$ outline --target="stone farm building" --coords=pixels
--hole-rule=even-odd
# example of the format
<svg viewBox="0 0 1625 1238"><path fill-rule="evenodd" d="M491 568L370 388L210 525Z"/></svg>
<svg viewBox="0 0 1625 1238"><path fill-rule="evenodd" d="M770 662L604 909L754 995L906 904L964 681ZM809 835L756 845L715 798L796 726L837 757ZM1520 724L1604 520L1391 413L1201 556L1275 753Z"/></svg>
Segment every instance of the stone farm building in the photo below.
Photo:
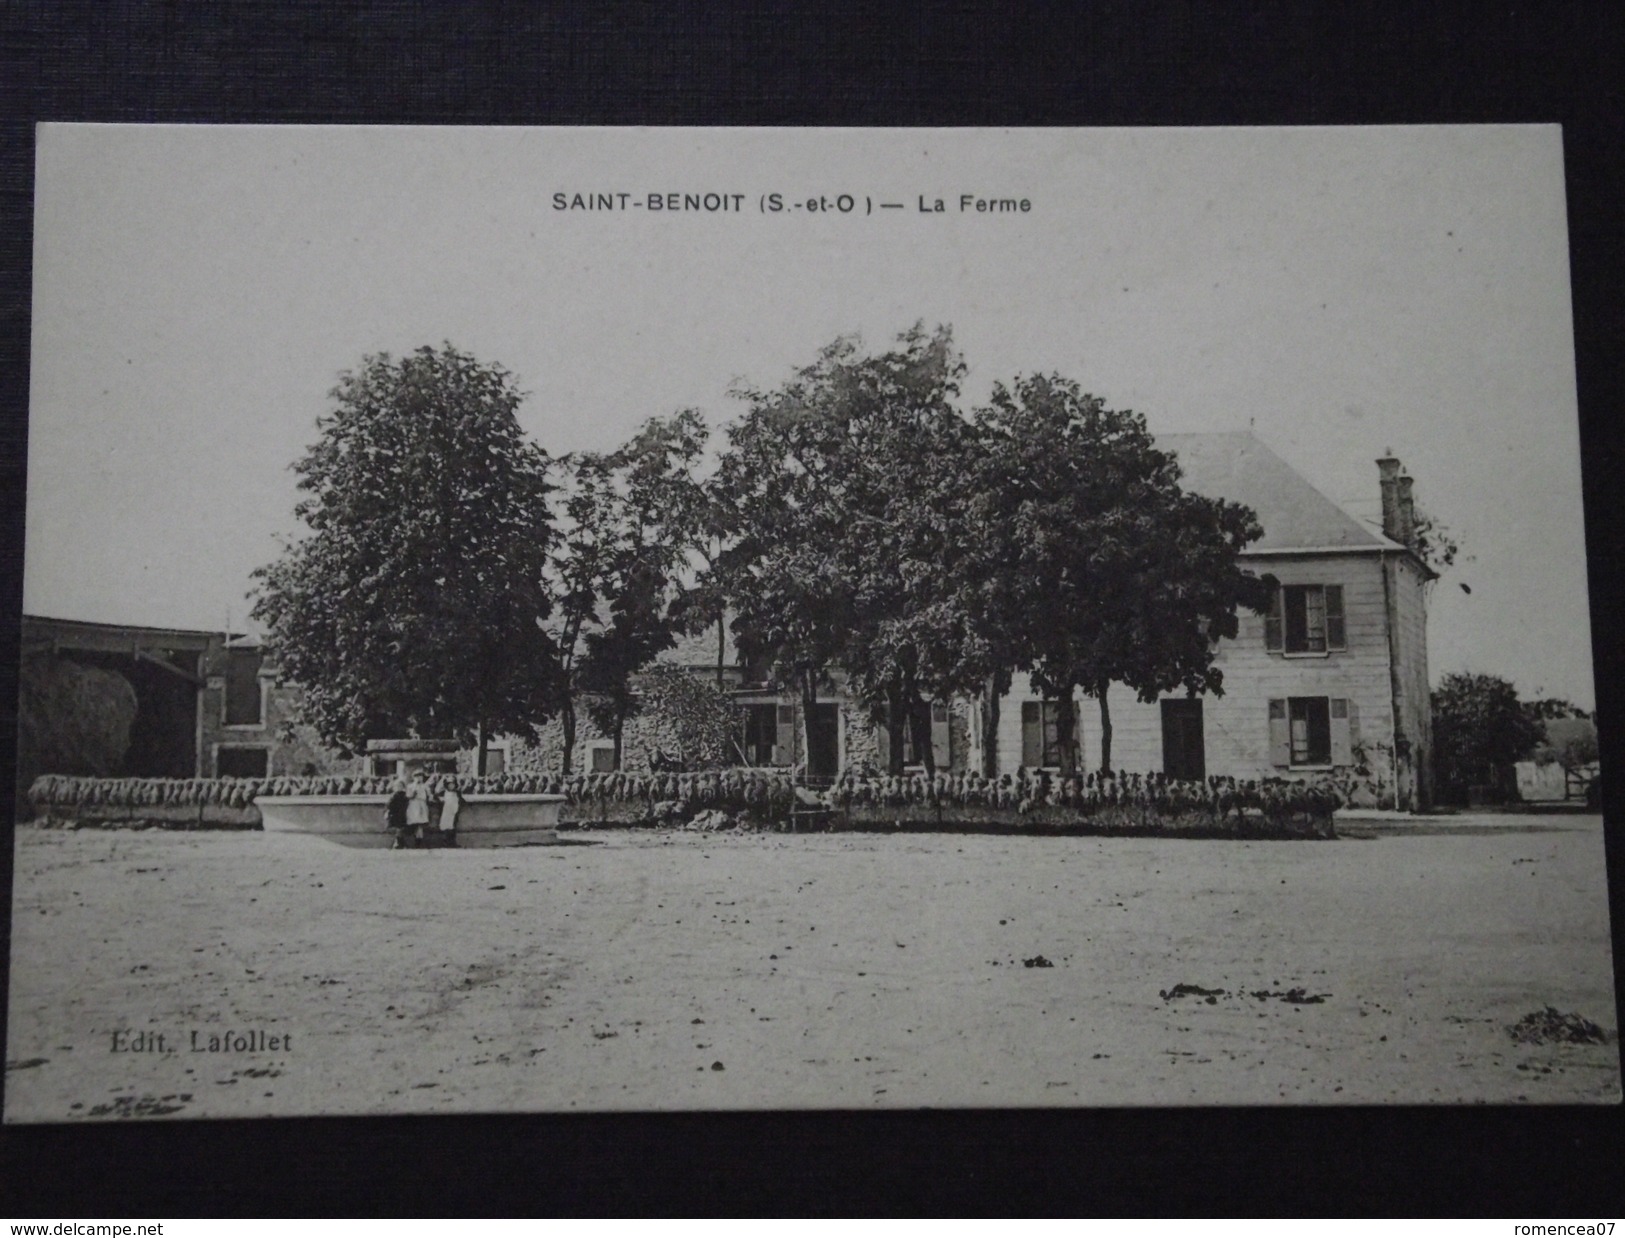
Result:
<svg viewBox="0 0 1625 1238"><path fill-rule="evenodd" d="M25 789L37 774L46 772L141 777L248 777L333 771L347 766L321 747L309 730L296 724L298 690L282 683L255 640L225 632L98 623L25 615L22 622L19 715L19 789Z"/></svg>
<svg viewBox="0 0 1625 1238"><path fill-rule="evenodd" d="M1265 534L1242 556L1246 568L1281 582L1272 614L1241 613L1238 638L1220 643L1216 662L1224 671L1224 694L1190 699L1179 693L1146 705L1120 684L1111 695L1115 768L1193 778L1224 774L1240 778L1328 776L1344 784L1361 804L1418 810L1431 804L1431 733L1426 641L1426 588L1435 577L1416 552L1411 480L1392 456L1377 461L1381 521L1374 528L1336 505L1249 432L1158 436L1157 445L1178 455L1187 489L1244 503L1256 512ZM739 757L751 764L799 768L819 778L862 764L885 770L887 736L841 691L838 673L816 706L809 751L799 700L768 685L760 669L740 665L731 642L713 631L686 640L666 657L703 676L716 677L720 655L722 678L742 711ZM978 770L991 743L997 771L1056 766L1054 708L1019 674L999 710L996 734L984 734L981 710L969 699L932 705L933 762L939 769ZM501 740L498 759L503 768L559 769L560 729L552 723L533 741ZM627 768L645 768L653 748L671 749L654 720L633 719L624 735L622 761ZM613 769L613 745L581 719L574 768ZM1079 698L1077 716L1084 765L1098 764L1099 724L1095 703ZM910 742L904 760L917 763Z"/></svg>
<svg viewBox="0 0 1625 1238"><path fill-rule="evenodd" d="M1189 698L1179 693L1146 705L1120 684L1110 695L1115 768L1187 778L1330 776L1365 804L1418 810L1431 804L1431 735L1426 643L1426 597L1433 575L1417 554L1410 480L1392 456L1377 460L1381 523L1369 525L1332 502L1249 432L1158 436L1158 445L1177 454L1189 490L1246 504L1256 512L1265 533L1242 555L1245 568L1281 582L1270 614L1241 613L1239 636L1218 646L1224 694ZM253 641L220 633L85 624L24 616L24 683L57 680L118 676L129 685L129 750L115 772L136 775L209 776L344 772L361 766L321 750L304 728L282 726L297 714L297 687L281 684ZM742 714L736 757L746 764L796 768L817 779L860 765L886 769L886 736L841 689L838 675L815 707L809 752L798 699L773 689L760 669L741 665L730 640L713 629L683 641L663 658L711 680L719 676ZM938 768L979 771L988 757L999 772L1056 766L1055 709L1018 673L990 734L976 701L956 700L932 705L933 761ZM562 763L562 729L556 720L529 736L498 737L489 748L487 771L558 770ZM638 716L625 725L621 761L629 769L647 768L651 754L678 749L660 718ZM582 710L572 767L594 771L614 768L614 744L596 732ZM1078 699L1077 719L1084 766L1099 763L1099 715L1092 700ZM29 757L25 742L21 785L61 761ZM457 763L469 771L473 754L464 752ZM904 761L917 762L910 742Z"/></svg>

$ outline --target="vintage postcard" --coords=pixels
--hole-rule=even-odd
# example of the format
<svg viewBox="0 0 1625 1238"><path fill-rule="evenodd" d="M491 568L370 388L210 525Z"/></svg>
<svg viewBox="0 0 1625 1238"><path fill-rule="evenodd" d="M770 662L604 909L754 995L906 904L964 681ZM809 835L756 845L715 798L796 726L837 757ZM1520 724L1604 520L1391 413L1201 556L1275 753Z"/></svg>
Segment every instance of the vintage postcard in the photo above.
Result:
<svg viewBox="0 0 1625 1238"><path fill-rule="evenodd" d="M7 1122L512 1111L1619 1102L1621 1091L1584 548L1561 135L1556 127L1142 130L499 129L43 125L38 134L25 590L4 1118Z"/></svg>

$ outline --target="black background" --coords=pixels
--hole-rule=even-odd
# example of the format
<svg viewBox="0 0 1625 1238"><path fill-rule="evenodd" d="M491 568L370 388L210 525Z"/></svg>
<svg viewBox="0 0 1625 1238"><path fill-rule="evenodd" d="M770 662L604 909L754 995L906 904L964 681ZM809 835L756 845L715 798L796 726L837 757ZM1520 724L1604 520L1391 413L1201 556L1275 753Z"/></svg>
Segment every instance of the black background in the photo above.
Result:
<svg viewBox="0 0 1625 1238"><path fill-rule="evenodd" d="M1620 475L1625 297L1620 282L1625 5L1105 3L1082 8L959 3L896 7L859 17L809 0L749 9L654 3L569 7L411 2L203 4L7 0L0 9L0 703L0 753L12 753L24 504L33 125L36 121L854 125L1145 125L1561 122L1564 132L1599 716L1606 768L1621 768ZM94 1125L0 1129L0 1215L23 1220L289 1214L418 1215L550 1213L1423 1215L1619 1217L1625 1151L1618 1108L1046 1111L284 1120ZM1622 838L1609 827L1616 967L1621 956ZM9 925L10 838L0 853L0 918ZM9 763L0 761L0 806L12 804ZM1623 808L1618 780L1605 797L1611 822Z"/></svg>

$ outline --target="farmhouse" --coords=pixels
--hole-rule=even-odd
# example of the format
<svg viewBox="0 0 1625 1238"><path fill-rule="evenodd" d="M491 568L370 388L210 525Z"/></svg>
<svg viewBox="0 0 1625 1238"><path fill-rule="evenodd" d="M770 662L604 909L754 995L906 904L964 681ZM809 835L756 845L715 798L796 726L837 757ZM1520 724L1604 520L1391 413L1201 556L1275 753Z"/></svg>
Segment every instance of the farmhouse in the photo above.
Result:
<svg viewBox="0 0 1625 1238"><path fill-rule="evenodd" d="M1215 662L1224 671L1224 695L1189 698L1181 693L1145 705L1122 686L1110 693L1114 766L1127 771L1159 771L1181 779L1223 774L1240 778L1325 775L1344 783L1359 802L1418 811L1431 803L1431 734L1426 639L1426 589L1435 576L1417 554L1412 482L1392 455L1377 460L1381 528L1371 529L1328 499L1250 433L1159 435L1157 445L1178 455L1187 490L1244 503L1257 513L1265 534L1242 555L1245 568L1279 580L1273 611L1261 617L1242 611L1238 637L1220 643ZM1020 676L1000 709L996 743L999 769L1054 764L1054 710ZM1099 748L1098 708L1089 700L1078 701L1083 752Z"/></svg>
<svg viewBox="0 0 1625 1238"><path fill-rule="evenodd" d="M1191 698L1179 693L1146 705L1120 684L1109 695L1113 725L1113 765L1122 771L1192 778L1330 777L1359 804L1418 810L1431 804L1429 687L1426 645L1426 593L1434 575L1418 556L1411 480L1391 455L1377 461L1381 524L1372 528L1329 500L1252 433L1159 435L1158 446L1177 454L1188 490L1243 503L1255 510L1265 533L1242 557L1246 569L1279 580L1273 611L1261 617L1243 611L1237 638L1219 643L1215 662L1224 672L1224 694ZM816 780L859 765L885 769L888 738L844 692L837 671L804 727L801 702L768 684L765 668L741 664L726 629L686 639L664 659L723 684L743 714L737 756L747 764L798 767ZM995 712L967 699L931 705L932 764L950 770L1057 768L1055 708L1019 674ZM533 739L498 740L499 768L557 770L561 763L561 732L554 722ZM644 769L654 751L671 751L658 719L633 718L623 738L622 765ZM615 769L613 745L582 719L571 766L588 770ZM1096 703L1076 700L1080 745L1086 765L1098 764L1100 730ZM907 766L921 762L910 738L904 751Z"/></svg>
<svg viewBox="0 0 1625 1238"><path fill-rule="evenodd" d="M1370 527L1331 501L1250 433L1160 435L1157 445L1178 455L1187 489L1246 504L1256 512L1265 533L1242 556L1247 570L1278 579L1274 608L1264 616L1242 612L1238 637L1220 642L1215 658L1224 675L1223 695L1171 695L1147 704L1121 685L1109 692L1116 769L1181 778L1325 776L1340 784L1356 803L1416 810L1431 804L1429 687L1426 646L1426 597L1433 575L1418 555L1410 479L1391 455L1377 461L1381 524ZM327 752L297 720L298 688L283 683L252 638L218 632L134 627L24 616L20 788L41 772L193 777L349 772L362 763ZM765 667L743 664L725 626L684 639L661 659L722 687L740 713L733 759L748 765L793 767L818 780L855 767L887 768L887 736L845 692L837 672L804 726L801 702L769 684ZM939 769L1013 772L1020 767L1057 768L1056 707L1019 674L995 710L966 699L931 704L932 763ZM529 736L497 736L487 751L487 772L556 771L563 765L563 729L556 719ZM627 722L618 764L634 770L683 747L671 720L647 712ZM614 770L615 747L580 711L571 766L580 771ZM1083 764L1098 765L1101 727L1095 702L1075 701ZM924 760L908 739L905 765ZM457 764L471 773L474 754L463 752ZM394 764L374 756L375 773Z"/></svg>

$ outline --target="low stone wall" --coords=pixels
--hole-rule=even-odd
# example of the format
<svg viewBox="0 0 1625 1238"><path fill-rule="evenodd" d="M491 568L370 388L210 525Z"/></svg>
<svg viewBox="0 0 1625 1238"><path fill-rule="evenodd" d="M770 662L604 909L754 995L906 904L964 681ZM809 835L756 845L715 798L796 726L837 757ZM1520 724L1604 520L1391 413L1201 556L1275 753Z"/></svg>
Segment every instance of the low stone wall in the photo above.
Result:
<svg viewBox="0 0 1625 1238"><path fill-rule="evenodd" d="M1119 783L1070 782L1057 786L1045 779L1004 779L996 785L957 776L848 779L823 792L793 786L784 774L729 770L682 774L593 774L564 779L514 774L461 782L465 805L458 832L608 827L684 826L704 814L708 830L739 821L749 828L804 830L844 829L1278 837L1331 837L1339 795L1325 786L1301 783L1183 785L1128 776ZM107 828L252 829L383 837L388 779L380 778L269 779L256 781L71 779L51 776L38 780L29 796L48 823Z"/></svg>
<svg viewBox="0 0 1625 1238"><path fill-rule="evenodd" d="M121 805L79 805L69 809L58 808L35 817L34 824L43 828L84 829L255 830L262 828L262 817L257 807L235 808L217 804L120 806Z"/></svg>

